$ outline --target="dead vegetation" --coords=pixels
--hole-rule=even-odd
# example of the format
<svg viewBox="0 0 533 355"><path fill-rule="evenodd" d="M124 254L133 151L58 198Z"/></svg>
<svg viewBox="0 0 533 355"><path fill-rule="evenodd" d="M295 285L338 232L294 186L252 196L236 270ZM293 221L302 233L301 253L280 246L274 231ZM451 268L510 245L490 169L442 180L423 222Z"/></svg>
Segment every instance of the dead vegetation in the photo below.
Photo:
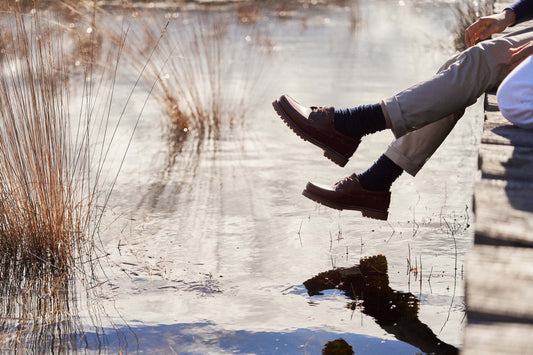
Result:
<svg viewBox="0 0 533 355"><path fill-rule="evenodd" d="M31 263L40 260L51 263L60 269L67 269L71 263L70 258L87 222L81 201L86 200L78 193L79 179L84 176L83 163L74 169L69 165L76 160L76 154L72 149L68 131L70 127L68 108L69 77L70 71L61 54L63 39L59 29L48 25L49 21L35 14L28 17L17 11L10 27L14 32L4 32L2 42L12 43L12 48L6 52L2 64L0 80L0 224L0 249L3 254Z"/></svg>
<svg viewBox="0 0 533 355"><path fill-rule="evenodd" d="M181 136L192 135L200 139L219 136L222 131L241 121L253 106L257 99L254 95L264 70L264 64L273 49L269 46L268 35L262 32L252 23L248 26L243 26L231 20L238 15L248 23L252 21L254 11L249 9L237 11L236 15L219 9L204 8L198 11L185 11L169 13L157 12L139 14L142 32L137 34L140 43L149 43L151 48L157 43L157 49L153 54L148 52L141 46L129 49L138 64L146 63L148 55L152 55L146 73L150 82L155 78L159 81L154 93L169 120L171 132L179 132ZM164 37L160 34L164 27Z"/></svg>
<svg viewBox="0 0 533 355"><path fill-rule="evenodd" d="M120 167L105 169L121 120L121 114L114 115L115 99L114 86L126 35L122 32L121 41L104 54L101 31L96 25L99 10L94 2L70 4L59 13L56 7L18 6L15 2L2 15L3 29L0 33L0 42L3 46L0 64L0 263L2 303L0 348L24 352L47 353L71 348L81 332L77 318L77 301L80 295L79 285L85 290L86 297L97 289L99 260L106 254L98 245L98 232ZM128 101L119 103L123 114Z"/></svg>

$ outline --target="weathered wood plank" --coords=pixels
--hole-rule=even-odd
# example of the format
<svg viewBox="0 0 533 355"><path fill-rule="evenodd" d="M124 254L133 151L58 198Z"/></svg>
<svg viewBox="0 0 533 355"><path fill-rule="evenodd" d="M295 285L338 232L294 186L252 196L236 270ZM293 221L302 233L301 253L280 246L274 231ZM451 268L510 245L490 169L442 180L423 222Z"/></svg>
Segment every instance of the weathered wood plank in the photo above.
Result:
<svg viewBox="0 0 533 355"><path fill-rule="evenodd" d="M499 107L498 106L496 93L495 92L493 93L488 93L485 95L485 99L484 108L486 111L499 111Z"/></svg>
<svg viewBox="0 0 533 355"><path fill-rule="evenodd" d="M533 323L533 248L519 248L515 247L476 245L469 253L466 264L467 269L466 278L466 283L467 314L469 322L504 321L524 323ZM533 333L533 324L530 324L531 329ZM529 337L527 341L533 341Z"/></svg>
<svg viewBox="0 0 533 355"><path fill-rule="evenodd" d="M506 120L499 111L496 93L487 93L485 99L485 119L481 145L479 151L479 167L481 171L481 179L476 182L474 196L475 223L476 227L474 246L468 253L466 264L466 300L468 320L461 354L466 355L478 354L531 354L533 347L533 258L533 130L527 130L516 127ZM497 14L510 5L512 1L497 0L494 9ZM502 35L528 27L522 24L508 29Z"/></svg>
<svg viewBox="0 0 533 355"><path fill-rule="evenodd" d="M533 146L525 147L521 146L486 144L481 144L479 150L479 169L481 170L483 178L493 178L519 180L533 181Z"/></svg>
<svg viewBox="0 0 533 355"><path fill-rule="evenodd" d="M496 355L507 354L522 355L531 354L531 335L533 331L531 325L514 323L499 323L494 323L470 324L465 330L465 339L464 348L461 352L462 355Z"/></svg>
<svg viewBox="0 0 533 355"><path fill-rule="evenodd" d="M482 140L481 138L482 143L493 144L499 144L519 146L529 146L533 145L533 130L529 130L517 127L504 118L499 111L492 112L488 111L485 114L485 121L483 131Z"/></svg>
<svg viewBox="0 0 533 355"><path fill-rule="evenodd" d="M475 184L474 200L476 225L475 243L479 243L515 245L529 246L533 247L533 205L532 201L533 191L533 183L527 182L496 180L487 180L483 179Z"/></svg>

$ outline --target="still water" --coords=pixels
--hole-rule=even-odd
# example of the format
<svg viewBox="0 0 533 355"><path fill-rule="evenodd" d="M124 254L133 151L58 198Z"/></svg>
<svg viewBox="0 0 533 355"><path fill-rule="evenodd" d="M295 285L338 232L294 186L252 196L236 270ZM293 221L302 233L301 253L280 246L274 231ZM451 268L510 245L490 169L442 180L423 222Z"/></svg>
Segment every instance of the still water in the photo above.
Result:
<svg viewBox="0 0 533 355"><path fill-rule="evenodd" d="M465 320L463 265L473 235L472 188L475 175L482 110L479 104L469 110L443 145L415 178L404 173L392 188L392 199L388 221L365 220L358 212L329 210L300 195L307 181L332 184L346 176L367 169L394 138L389 131L367 137L346 167L339 168L323 157L319 149L298 139L277 117L270 103L285 92L304 104L342 107L374 103L433 74L445 59L455 52L452 38L456 20L449 3L442 1L366 1L358 3L354 27L351 12L340 6L303 7L280 16L273 11L261 13L255 25L268 32L272 49L264 63L253 101L242 104L248 108L244 122L222 132L219 138L205 141L199 153L195 144L187 143L177 152L167 138L165 118L156 101L147 103L111 199L101 235L102 245L109 256L102 264L108 281L103 285L105 298L85 303L98 302L97 310L81 305L80 314L86 332L79 348L89 352L173 353L318 354L330 342L341 338L358 354L413 354L436 351L435 343L460 348ZM377 293L345 289L341 283L315 293L303 284L323 272L358 266L363 258L380 255L387 261ZM372 303L373 297L380 297L381 303ZM94 329L95 312L99 327Z"/></svg>

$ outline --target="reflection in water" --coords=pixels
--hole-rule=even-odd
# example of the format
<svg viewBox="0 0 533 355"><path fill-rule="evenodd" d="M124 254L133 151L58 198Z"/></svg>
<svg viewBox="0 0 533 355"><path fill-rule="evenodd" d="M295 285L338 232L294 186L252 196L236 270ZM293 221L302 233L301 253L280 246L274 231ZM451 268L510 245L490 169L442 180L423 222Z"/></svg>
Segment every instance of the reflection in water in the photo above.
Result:
<svg viewBox="0 0 533 355"><path fill-rule="evenodd" d="M350 355L354 354L353 348L344 340L344 339L341 338L334 340L327 343L322 351L322 355Z"/></svg>
<svg viewBox="0 0 533 355"><path fill-rule="evenodd" d="M1 349L11 349L18 352L45 353L72 349L76 347L76 335L81 333L80 325L78 317L78 307L76 302L74 281L66 271L55 268L50 264L32 265L10 262L3 262L0 267L1 302L0 325L1 332L0 345Z"/></svg>
<svg viewBox="0 0 533 355"><path fill-rule="evenodd" d="M139 206L154 210L154 217L138 235L140 241L132 253L143 265L150 263L149 275L117 277L118 307L123 310L128 321L139 320L147 325L134 328L138 341L129 332L129 343L141 347L147 353L155 353L156 347L162 347L160 353L171 353L168 343L181 353L171 340L185 349L199 350L195 340L200 338L212 353L235 352L266 353L265 348L273 351L278 341L297 350L302 344L319 343L310 353L317 353L327 341L340 336L320 329L307 329L304 323L312 309L279 321L271 319L292 305L292 298L275 294L280 285L298 283L307 277L306 270L299 261L323 252L323 245L318 242L319 230L311 232L299 243L291 243L292 224L301 225L300 219L309 216L309 226L315 226L326 218L295 198L291 186L300 184L320 165L302 164L303 150L282 151L293 144L286 132L269 123L270 107L267 116L259 110L247 119L259 123L245 140L231 140L227 135L215 140L206 139L200 147L193 135L183 143L180 138L169 136L168 160L157 162L157 169L140 176L141 188L131 183L137 175L126 175L124 185L130 185L124 194L131 193L135 197L120 200L120 207L135 209L139 198L143 198ZM36 280L31 295L23 293L30 282L21 277L13 278L10 288L2 287L3 296L9 295L10 305L2 305L2 329L10 330L14 337L18 336L19 319L31 318L42 312L39 324L27 322L28 340L40 338L32 348L48 352L59 348L58 344L73 348L77 345L92 349L107 348L109 352L117 353L114 334L106 338L101 348L92 339L100 337L100 330L83 333L79 345L73 339L80 333L78 307L85 304L79 298L76 304L76 292L85 293L73 281L73 275L59 275L48 281ZM293 11L294 21L286 14L282 21L271 21L281 43L292 43L284 49L287 57L298 51L300 55L286 63L287 71L297 69L295 75L276 74L288 82L290 90L308 91L308 82L294 77L303 73L312 73L314 84L328 92L330 81L323 78L342 71L343 78L358 74L357 69L362 66L356 54L361 52L370 61L391 56L372 53L354 36L353 41L342 42L342 28L323 25L315 26L311 16L301 11ZM161 274L170 281L159 288L158 279L152 275L151 255L162 256L172 270ZM328 348L341 345L374 343L374 348L381 347L378 339L345 333L341 336L347 340L330 342ZM112 250L118 243L118 252L112 260L118 264L124 262L120 249L125 235L106 233L103 241ZM340 222L347 235L355 234L355 224L364 225L364 221L351 222L343 218ZM211 272L225 276L216 283L211 279L204 285L205 273ZM330 32L336 32L344 51L337 57L337 42L330 40ZM311 62L301 58L313 57L313 68L322 68L322 74L309 70ZM167 152L165 142L151 141L146 147L163 147ZM389 74L387 62L378 61L385 77ZM352 249L351 241L347 238L338 248ZM364 308L371 315L371 300L364 298ZM158 111L147 111L146 121L150 123ZM264 97L277 96L278 87L273 87ZM300 19L310 25L305 29L293 24ZM20 271L6 271L2 275L27 275ZM227 313L220 312L215 306L223 301ZM148 130L139 139L144 144L151 135ZM333 67L328 59L333 48L335 56ZM325 10L320 17L340 15ZM375 45L376 39L364 32L361 38L369 38ZM170 324L173 317L188 324ZM246 150L237 151L237 145L247 143ZM317 257L313 265L325 270ZM150 149L145 150L143 155L151 159ZM330 101L335 93L324 97L324 102ZM131 279L132 289L122 286ZM395 344L396 350L387 353L399 353L397 348L406 344ZM156 324L148 323L153 312ZM267 63L279 72L281 66ZM346 92L355 91L353 86L347 86ZM309 46L314 49L313 55L309 55ZM12 311L17 307L23 307L23 311ZM255 318L260 318L260 326L256 325ZM288 332L284 327L298 329ZM394 22L393 27L404 28ZM327 71L328 66L338 70ZM374 88L373 95L381 92ZM96 323L101 316L94 316ZM257 135L260 139L249 139ZM199 325L203 321L209 325Z"/></svg>
<svg viewBox="0 0 533 355"><path fill-rule="evenodd" d="M256 4L248 8L210 4L206 6L197 5L190 12L187 8L146 11L139 19L131 34L137 39L131 42L131 49L136 64L146 68L144 75L148 83L157 82L152 95L158 102L167 122L165 127L169 153L166 163L138 205L154 209L161 206L161 201L167 195L175 195L192 190L200 163L206 161L215 162L219 139L228 139L233 127L242 126L247 116L261 98L256 92L273 49L266 26L257 26L251 19L258 9ZM153 52L138 46L138 43L152 43ZM172 213L175 203L167 203L167 210Z"/></svg>
<svg viewBox="0 0 533 355"><path fill-rule="evenodd" d="M339 268L324 272L304 282L306 288L310 296L320 295L322 290L333 289L340 289L350 298L355 301L348 306L352 309L360 306L363 313L372 316L378 325L398 339L417 347L426 353L443 354L458 354L458 349L439 340L429 327L421 322L418 318L419 301L413 294L395 291L389 287L389 283L387 271L387 261L384 255L378 255L367 258L361 259L360 265L348 268Z"/></svg>
<svg viewBox="0 0 533 355"><path fill-rule="evenodd" d="M105 353L111 336L115 350L120 352L128 347L133 350L137 346L128 326L121 329L116 328L111 318L101 302L102 282L98 282L94 273L90 270L60 270L53 265L44 261L31 264L3 260L0 264L0 295L1 299L0 310L0 352L9 351L15 353L43 354L48 353L67 353L90 349ZM85 316L90 317L90 327L81 319ZM111 327L104 328L103 321L112 322ZM91 334L90 339L86 335Z"/></svg>

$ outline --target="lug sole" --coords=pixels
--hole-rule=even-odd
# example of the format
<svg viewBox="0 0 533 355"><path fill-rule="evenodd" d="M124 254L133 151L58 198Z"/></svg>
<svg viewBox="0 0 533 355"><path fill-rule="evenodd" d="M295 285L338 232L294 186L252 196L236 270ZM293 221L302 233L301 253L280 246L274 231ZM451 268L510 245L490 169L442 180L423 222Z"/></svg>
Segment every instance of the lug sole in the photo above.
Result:
<svg viewBox="0 0 533 355"><path fill-rule="evenodd" d="M314 194L306 189L303 189L302 195L318 203L334 209L341 210L353 210L360 211L364 217L368 217L373 219L382 220L387 220L388 216L388 211L384 211L380 210L366 208L361 206L351 205L342 204L324 199Z"/></svg>
<svg viewBox="0 0 533 355"><path fill-rule="evenodd" d="M278 115L295 134L305 141L307 141L319 147L324 150L324 156L336 164L342 167L346 165L348 161L351 156L347 157L325 144L315 139L306 133L301 129L298 126L285 112L277 99L272 104L275 110Z"/></svg>

